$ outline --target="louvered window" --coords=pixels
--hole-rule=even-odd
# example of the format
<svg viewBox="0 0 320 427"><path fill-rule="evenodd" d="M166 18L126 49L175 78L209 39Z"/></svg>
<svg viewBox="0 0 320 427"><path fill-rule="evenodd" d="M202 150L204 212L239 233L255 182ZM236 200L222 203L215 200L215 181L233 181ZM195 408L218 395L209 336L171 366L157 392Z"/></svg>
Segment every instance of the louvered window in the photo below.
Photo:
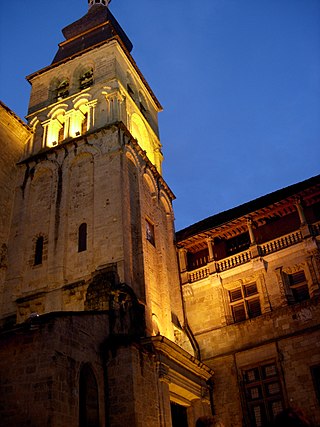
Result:
<svg viewBox="0 0 320 427"><path fill-rule="evenodd" d="M307 280L306 279L305 274L303 270L302 270L295 273L291 274L288 275L289 283L292 293L295 302L300 302L309 299L310 297Z"/></svg>
<svg viewBox="0 0 320 427"><path fill-rule="evenodd" d="M235 323L241 322L247 319L256 317L261 315L261 309L259 296L256 283L252 283L229 291L230 304L232 313L233 319Z"/></svg>

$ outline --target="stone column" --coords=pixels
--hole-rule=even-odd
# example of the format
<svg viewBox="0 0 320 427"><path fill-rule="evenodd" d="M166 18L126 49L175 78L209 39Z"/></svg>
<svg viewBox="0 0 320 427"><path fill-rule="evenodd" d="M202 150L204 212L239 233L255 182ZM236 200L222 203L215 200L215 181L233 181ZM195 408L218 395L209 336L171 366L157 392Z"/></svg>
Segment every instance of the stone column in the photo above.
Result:
<svg viewBox="0 0 320 427"><path fill-rule="evenodd" d="M171 416L170 395L169 386L170 382L169 371L169 367L163 363L159 362L158 366L159 384L160 385L159 390L159 397L160 423L160 427L167 427L172 426Z"/></svg>
<svg viewBox="0 0 320 427"><path fill-rule="evenodd" d="M301 199L302 198L297 197L295 201L295 205L297 209L300 221L300 225L302 226L306 225L306 220L304 210L302 206Z"/></svg>
<svg viewBox="0 0 320 427"><path fill-rule="evenodd" d="M295 205L299 216L300 222L300 227L302 235L302 236L304 239L310 237L310 231L309 226L307 223L304 211L300 197L297 197L295 201Z"/></svg>
<svg viewBox="0 0 320 427"><path fill-rule="evenodd" d="M259 255L259 248L258 248L254 234L252 225L253 223L251 218L247 218L247 227L249 232L250 240L250 247L251 257L253 258L257 258Z"/></svg>
<svg viewBox="0 0 320 427"><path fill-rule="evenodd" d="M88 122L87 129L90 130L94 127L95 123L95 109L97 104L97 100L94 100L87 103L88 109Z"/></svg>
<svg viewBox="0 0 320 427"><path fill-rule="evenodd" d="M206 239L207 243L209 255L208 263L210 274L215 273L216 273L216 265L214 259L214 249L213 251L214 245L214 241L212 237L210 237Z"/></svg>
<svg viewBox="0 0 320 427"><path fill-rule="evenodd" d="M250 242L251 246L254 245L256 245L256 242L252 226L252 220L251 218L247 218L247 225L249 233L250 238Z"/></svg>
<svg viewBox="0 0 320 427"><path fill-rule="evenodd" d="M213 248L214 242L212 237L208 237L206 241L207 243L209 255L209 262L213 261L214 259L214 255Z"/></svg>

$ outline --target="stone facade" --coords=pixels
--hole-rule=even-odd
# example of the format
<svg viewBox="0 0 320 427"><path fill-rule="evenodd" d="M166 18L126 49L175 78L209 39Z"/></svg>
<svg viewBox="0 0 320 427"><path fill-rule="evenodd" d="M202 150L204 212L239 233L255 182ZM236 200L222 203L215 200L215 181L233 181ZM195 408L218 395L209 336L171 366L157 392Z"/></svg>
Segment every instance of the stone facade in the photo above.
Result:
<svg viewBox="0 0 320 427"><path fill-rule="evenodd" d="M9 200L13 207L11 218L7 217L8 262L1 291L0 376L0 417L7 426L66 426L95 427L107 425L117 427L125 425L159 427L172 426L171 403L175 405L191 425L198 416L210 413L210 383L213 371L197 359L197 346L185 322L174 239L172 201L174 196L161 175L162 154L158 133L157 114L162 108L130 55L130 42L105 5L93 4L83 18L63 30L66 40L62 43L52 64L28 77L32 87L27 119L30 130L27 136L20 134L19 144L24 150L18 164L11 183L14 197Z"/></svg>
<svg viewBox="0 0 320 427"><path fill-rule="evenodd" d="M182 284L188 322L199 344L202 360L215 371L215 410L228 426L260 426L271 420L283 408L289 405L303 408L315 424L320 424L319 394L319 374L320 358L319 335L320 314L319 307L320 277L319 262L320 180L318 176L299 184L289 187L203 221L177 233ZM267 369L273 372L269 379L262 373Z"/></svg>
<svg viewBox="0 0 320 427"><path fill-rule="evenodd" d="M63 30L66 40L61 43L52 64L28 77L32 87L26 126L6 107L0 104L1 134L1 206L0 347L0 421L8 427L41 426L122 427L128 424L138 427L193 427L198 417L212 413L228 427L263 427L287 405L302 406L315 423L320 424L319 396L320 392L319 310L320 286L320 180L319 176L209 218L175 234L172 208L173 194L161 175L162 158L157 116L161 106L130 54L131 43L109 10L107 2L90 1L89 13Z"/></svg>

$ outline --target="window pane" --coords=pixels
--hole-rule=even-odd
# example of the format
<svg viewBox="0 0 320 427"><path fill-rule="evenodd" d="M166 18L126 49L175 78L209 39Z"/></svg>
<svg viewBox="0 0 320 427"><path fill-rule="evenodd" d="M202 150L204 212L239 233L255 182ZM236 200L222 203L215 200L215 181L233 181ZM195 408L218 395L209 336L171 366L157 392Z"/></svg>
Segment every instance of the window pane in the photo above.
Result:
<svg viewBox="0 0 320 427"><path fill-rule="evenodd" d="M253 318L258 316L261 315L261 308L259 299L253 299L255 300L251 300L247 301L248 309L249 313L249 317Z"/></svg>
<svg viewBox="0 0 320 427"><path fill-rule="evenodd" d="M258 293L257 291L257 287L256 283L253 283L249 285L246 285L244 289L245 291L245 296L248 297L254 295Z"/></svg>
<svg viewBox="0 0 320 427"><path fill-rule="evenodd" d="M154 228L153 224L151 224L147 219L146 221L146 237L149 242L154 246L155 246L155 241Z"/></svg>
<svg viewBox="0 0 320 427"><path fill-rule="evenodd" d="M242 299L242 295L241 288L237 288L239 289L231 290L229 293L230 297L230 301L232 302L236 301L240 299Z"/></svg>
<svg viewBox="0 0 320 427"><path fill-rule="evenodd" d="M295 301L299 302L304 301L310 298L308 287L308 285L306 284L295 288L292 288L292 293L295 300Z"/></svg>
<svg viewBox="0 0 320 427"><path fill-rule="evenodd" d="M264 378L268 378L272 377L277 376L277 369L275 364L269 364L271 365L267 365L263 366L263 370L262 368Z"/></svg>
<svg viewBox="0 0 320 427"><path fill-rule="evenodd" d="M289 281L290 285L293 285L305 282L306 280L305 274L304 271L300 271L289 275Z"/></svg>
<svg viewBox="0 0 320 427"><path fill-rule="evenodd" d="M260 399L262 397L262 393L260 385L255 387L251 387L253 388L248 389L248 398L249 400L253 400Z"/></svg>
<svg viewBox="0 0 320 427"><path fill-rule="evenodd" d="M260 375L258 367L253 369L249 370L245 372L245 379L246 383L254 382L260 380Z"/></svg>
<svg viewBox="0 0 320 427"><path fill-rule="evenodd" d="M272 383L266 385L267 394L270 396L281 393L280 392L280 384L278 382Z"/></svg>
<svg viewBox="0 0 320 427"><path fill-rule="evenodd" d="M232 306L233 317L235 322L240 322L246 320L246 316L245 312L244 303Z"/></svg>
<svg viewBox="0 0 320 427"><path fill-rule="evenodd" d="M279 401L274 401L269 403L269 409L271 416L272 420L277 415L283 410L283 404L281 400L277 400Z"/></svg>

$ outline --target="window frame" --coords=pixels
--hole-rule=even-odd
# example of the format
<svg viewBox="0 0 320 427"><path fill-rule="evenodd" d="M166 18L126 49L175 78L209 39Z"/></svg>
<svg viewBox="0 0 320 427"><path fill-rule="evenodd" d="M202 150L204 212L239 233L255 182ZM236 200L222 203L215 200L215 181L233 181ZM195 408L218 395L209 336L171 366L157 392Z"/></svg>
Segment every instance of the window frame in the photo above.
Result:
<svg viewBox="0 0 320 427"><path fill-rule="evenodd" d="M242 368L242 388L246 410L246 416L251 427L262 427L270 425L269 423L273 421L274 417L285 408L285 398L281 375L281 371L279 368L275 359L264 361ZM261 424L257 422L255 415L255 408L260 408L263 418ZM275 369L274 375L267 375L267 369L271 367ZM248 372L254 372L255 378L248 380ZM273 412L272 404L280 404L279 409ZM277 389L271 387L277 384Z"/></svg>
<svg viewBox="0 0 320 427"><path fill-rule="evenodd" d="M229 295L229 304L231 311L234 324L237 323L260 316L262 314L260 297L257 284L255 281L250 283L241 285L228 291ZM248 289L254 286L256 291L252 292L252 289L249 296ZM253 308L253 304L259 303L259 308Z"/></svg>

